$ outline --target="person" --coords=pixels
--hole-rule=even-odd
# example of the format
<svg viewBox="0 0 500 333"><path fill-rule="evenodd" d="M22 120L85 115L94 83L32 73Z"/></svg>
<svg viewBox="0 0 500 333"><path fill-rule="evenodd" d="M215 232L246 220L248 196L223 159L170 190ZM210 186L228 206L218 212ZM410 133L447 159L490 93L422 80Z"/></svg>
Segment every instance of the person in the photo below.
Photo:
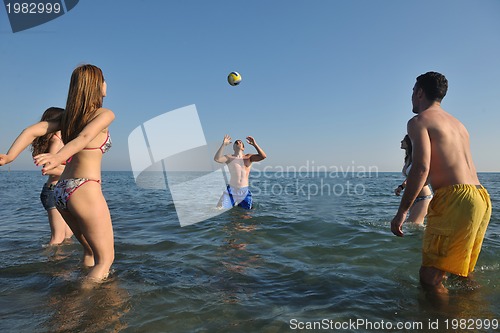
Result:
<svg viewBox="0 0 500 333"><path fill-rule="evenodd" d="M258 145L253 137L249 136L246 139L249 144L255 147L257 154L244 154L245 146L241 140L236 140L233 145L234 154L230 155L223 155L224 148L231 143L231 137L225 134L222 144L214 156L214 160L219 163L227 163L230 174L230 180L217 205L220 208L230 208L234 206L238 206L247 209L251 209L253 205L252 193L249 189L249 176L252 163L264 160L267 156L260 146Z"/></svg>
<svg viewBox="0 0 500 333"><path fill-rule="evenodd" d="M425 216L426 216L429 204L433 196L431 190L426 183L417 196L413 204L410 209L408 214L407 221L414 223L418 225L423 225ZM401 149L405 149L405 163L402 172L406 178L411 167L412 157L412 146L411 141L408 135L405 135L404 139L401 142ZM406 180L394 190L396 195L400 196L402 191L405 189L406 185Z"/></svg>
<svg viewBox="0 0 500 333"><path fill-rule="evenodd" d="M48 178L41 190L40 199L44 208L47 212L51 233L51 237L49 245L57 245L62 243L66 240L70 239L73 233L55 206L54 193L54 188L60 176L64 169L64 165L61 165L48 172ZM61 131L53 133L49 133L34 140L31 148L33 156L43 153L57 153L64 145L61 138ZM42 114L41 121L48 121L55 120L59 121L64 111L62 108L50 107Z"/></svg>
<svg viewBox="0 0 500 333"><path fill-rule="evenodd" d="M83 264L90 267L86 281L93 282L103 281L108 275L114 259L114 240L112 224L109 210L101 189L101 163L103 154L107 152L112 145L108 129L115 117L112 111L102 107L103 99L106 95L107 86L100 68L87 64L78 67L72 72L65 111L60 121L42 121L25 129L13 144L6 155L0 155L0 165L8 163L15 159L35 138L61 130L64 147L55 154L47 153L36 155L34 159L37 166L43 165L42 173L46 174L51 170L66 162L66 166L54 190L55 194L56 206L84 249Z"/></svg>
<svg viewBox="0 0 500 333"><path fill-rule="evenodd" d="M483 239L491 216L491 202L488 192L480 183L471 155L469 133L461 122L441 108L441 102L447 92L448 82L444 75L436 72L428 72L417 77L413 90L412 99L413 112L418 114L410 119L407 126L408 134L412 142L413 150L412 167L408 174L406 187L398 210L391 223L391 231L398 236L403 236L402 226L409 209L428 179L434 191L434 197L430 204L423 241L422 262L420 270L420 281L425 290L431 291L430 295L446 298L447 290L441 283L448 273L468 278L475 266L482 246Z"/></svg>

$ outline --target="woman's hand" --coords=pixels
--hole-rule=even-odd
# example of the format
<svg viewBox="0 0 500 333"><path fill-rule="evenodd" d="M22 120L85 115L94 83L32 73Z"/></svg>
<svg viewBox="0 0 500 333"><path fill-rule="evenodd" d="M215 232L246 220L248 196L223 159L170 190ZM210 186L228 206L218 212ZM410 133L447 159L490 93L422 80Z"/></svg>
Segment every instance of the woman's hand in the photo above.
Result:
<svg viewBox="0 0 500 333"><path fill-rule="evenodd" d="M9 157L8 155L4 154L0 154L0 166L2 166L11 162L12 161Z"/></svg>
<svg viewBox="0 0 500 333"><path fill-rule="evenodd" d="M396 196L400 196L403 189L401 185L399 185L394 191Z"/></svg>
<svg viewBox="0 0 500 333"><path fill-rule="evenodd" d="M34 161L37 166L43 165L42 171L42 174L46 176L47 172L60 166L62 163L58 154L44 153L45 154L41 154L34 156Z"/></svg>

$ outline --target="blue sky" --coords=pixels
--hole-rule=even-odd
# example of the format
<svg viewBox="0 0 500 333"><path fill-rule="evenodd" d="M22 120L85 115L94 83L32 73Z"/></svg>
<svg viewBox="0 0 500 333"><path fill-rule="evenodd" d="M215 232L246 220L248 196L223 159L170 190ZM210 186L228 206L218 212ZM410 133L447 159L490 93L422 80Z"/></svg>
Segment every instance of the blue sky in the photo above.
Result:
<svg viewBox="0 0 500 333"><path fill-rule="evenodd" d="M500 1L343 1L325 0L305 1L291 0L171 1L87 0L80 2L72 11L48 23L22 32L12 33L4 7L0 9L0 151L5 152L19 132L30 123L35 123L48 106L64 107L71 73L78 64L89 63L102 67L108 86L108 94L103 105L116 113L116 119L111 128L114 146L103 160L103 170L130 170L127 140L133 129L155 116L191 104L196 104L207 142L221 141L226 132L235 139L252 134L269 156L260 166L302 166L313 161L316 166L377 166L379 171L401 171L403 153L398 146L406 131L406 123L411 117L411 92L416 76L430 70L439 71L449 79L449 92L441 105L466 125L471 135L473 156L479 171L500 171L500 157L498 153L500 114ZM12 170L34 170L29 153L25 153L10 166ZM226 83L226 75L235 69L244 76L241 85L233 88Z"/></svg>

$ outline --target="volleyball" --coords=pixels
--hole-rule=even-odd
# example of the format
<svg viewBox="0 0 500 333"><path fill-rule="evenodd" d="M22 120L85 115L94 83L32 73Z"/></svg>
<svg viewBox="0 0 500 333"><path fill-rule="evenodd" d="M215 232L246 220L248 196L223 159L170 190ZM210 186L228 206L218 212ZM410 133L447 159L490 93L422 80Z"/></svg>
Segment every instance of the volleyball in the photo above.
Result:
<svg viewBox="0 0 500 333"><path fill-rule="evenodd" d="M234 72L229 73L228 78L228 82L231 86L235 86L239 84L240 83L242 79L241 75L237 72L233 71Z"/></svg>

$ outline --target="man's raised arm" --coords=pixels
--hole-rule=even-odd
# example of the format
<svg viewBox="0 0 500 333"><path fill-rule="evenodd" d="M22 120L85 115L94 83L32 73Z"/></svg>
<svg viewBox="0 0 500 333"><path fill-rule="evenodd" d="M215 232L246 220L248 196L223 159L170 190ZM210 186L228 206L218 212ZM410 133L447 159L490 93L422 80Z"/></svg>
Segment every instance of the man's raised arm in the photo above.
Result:
<svg viewBox="0 0 500 333"><path fill-rule="evenodd" d="M224 149L224 147L230 144L231 142L231 138L230 136L226 134L220 147L217 151L214 157L214 160L219 163L227 163L228 159L223 153Z"/></svg>

